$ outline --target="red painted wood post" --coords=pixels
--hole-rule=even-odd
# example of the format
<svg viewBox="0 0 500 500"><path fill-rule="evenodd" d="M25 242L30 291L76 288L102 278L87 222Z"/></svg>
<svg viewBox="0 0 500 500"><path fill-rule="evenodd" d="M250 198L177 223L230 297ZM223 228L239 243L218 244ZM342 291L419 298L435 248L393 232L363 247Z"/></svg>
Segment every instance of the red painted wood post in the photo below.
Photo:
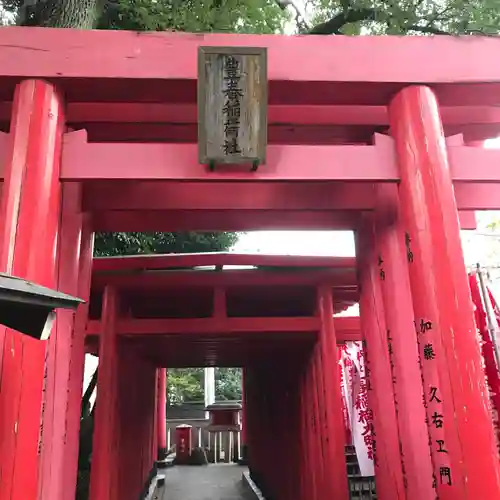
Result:
<svg viewBox="0 0 500 500"><path fill-rule="evenodd" d="M143 367L139 366L140 361L132 345L120 345L120 355L118 361L118 385L117 408L120 416L118 430L118 441L120 446L119 461L116 465L118 469L119 483L119 500L125 500L129 494L134 494L137 499L142 483L142 470L141 466L142 456L140 437L139 414L141 410L141 387L139 374ZM135 366L135 370L130 370L129 366Z"/></svg>
<svg viewBox="0 0 500 500"><path fill-rule="evenodd" d="M313 442L313 437L311 421L312 421L312 409L310 383L310 378L309 359L301 378L301 393L302 423L304 447L303 453L304 459L303 460L304 469L302 473L304 476L306 498L314 500L317 500L317 472L314 466L314 460L315 448Z"/></svg>
<svg viewBox="0 0 500 500"><path fill-rule="evenodd" d="M247 461L250 472L252 470L254 462L254 452L252 449L254 441L254 428L255 424L254 411L255 406L254 389L254 372L252 368L246 365L245 370L244 388L246 401L245 402L245 410L246 420L245 427L246 433Z"/></svg>
<svg viewBox="0 0 500 500"><path fill-rule="evenodd" d="M159 431L159 423L158 419L159 403L159 368L156 369L154 386L155 392L155 405L153 415L154 413L154 422L153 429L154 439L151 444L151 448L150 450L152 459L158 467L158 453ZM166 442L166 425L165 427L165 444Z"/></svg>
<svg viewBox="0 0 500 500"><path fill-rule="evenodd" d="M293 368L293 378L291 381L291 402L290 406L291 418L291 429L289 433L289 439L292 445L293 464L293 469L291 473L294 481L294 491L293 500L301 500L306 497L303 493L302 466L303 444L301 438L300 403L299 383L300 367L299 363L295 361Z"/></svg>
<svg viewBox="0 0 500 500"><path fill-rule="evenodd" d="M166 421L167 417L166 413L167 399L167 368L160 368L158 371L158 381L157 426L157 460L161 462L165 460L167 455L167 425Z"/></svg>
<svg viewBox="0 0 500 500"><path fill-rule="evenodd" d="M286 498L292 500L294 491L292 485L293 479L291 475L293 468L291 450L289 440L287 439L291 422L288 418L290 414L288 384L290 375L288 367L284 366L280 369L281 378L277 396L277 428L279 439L279 450L284 458L284 466L282 474L282 480L283 484L280 488L279 497Z"/></svg>
<svg viewBox="0 0 500 500"><path fill-rule="evenodd" d="M57 321L49 341L46 374L43 423L41 438L41 454L38 499L43 500L61 499L66 495L64 473L69 454L76 452L67 442L68 414L70 410L70 398L69 385L71 369L79 369L75 363L83 363L82 359L73 359L75 312L66 310L57 311ZM61 229L59 239L59 263L58 290L74 296L79 292L78 286L82 229L81 196L81 187L77 184L63 185Z"/></svg>
<svg viewBox="0 0 500 500"><path fill-rule="evenodd" d="M276 487L278 476L275 472L275 467L274 456L277 451L275 447L276 443L273 428L273 400L274 392L272 386L269 382L271 375L268 366L260 371L261 380L260 389L263 398L264 410L262 414L265 426L264 439L262 442L262 471L264 483L267 489L269 489L272 496L276 495Z"/></svg>
<svg viewBox="0 0 500 500"><path fill-rule="evenodd" d="M271 456L282 453L283 449L281 445L279 425L279 416L278 407L281 394L280 382L283 375L280 370L279 374L272 370L268 366L267 370L268 374L268 396L267 400L268 408L268 420L267 418L269 440L267 444L267 449L273 451L268 456L266 468L266 472L272 493L272 497L279 498L283 493L283 489L284 477L283 468L277 468L273 462ZM284 464L286 459L282 460Z"/></svg>
<svg viewBox="0 0 500 500"><path fill-rule="evenodd" d="M373 438L374 446L374 457L377 493L382 498L389 500L406 499L399 445L399 431L397 423L393 385L393 377L390 364L390 354L379 278L378 257L370 221L366 220L356 233L356 252L361 293L359 305L362 334L366 344L364 351L366 372L368 381L368 402L372 411L375 434Z"/></svg>
<svg viewBox="0 0 500 500"><path fill-rule="evenodd" d="M92 230L90 216L83 215L82 225L78 279L78 296L87 302L79 307L76 313L72 335L71 360L68 385L69 392L66 435L67 451L63 476L64 486L62 499L67 500L73 500L75 495L77 479L80 420L85 358L85 327L87 322L90 293L94 239L94 234Z"/></svg>
<svg viewBox="0 0 500 500"><path fill-rule="evenodd" d="M324 440L326 437L324 433L324 418L322 418L322 413L324 402L323 398L320 398L320 391L323 387L322 381L320 383L321 372L324 368L321 364L321 356L319 351L320 347L316 345L313 351L310 361L310 386L312 405L311 411L312 415L311 430L313 431L314 455L314 461L313 461L316 477L316 492L318 499L328 496L329 479L328 468L324 458L328 456L328 446Z"/></svg>
<svg viewBox="0 0 500 500"><path fill-rule="evenodd" d="M109 286L104 289L102 310L101 333L99 339L99 359L96 408L95 408L92 464L90 482L90 500L117 500L118 487L116 466L117 454L115 447L117 438L118 426L117 408L118 372L118 343L116 331L116 324L119 312L118 293L115 288Z"/></svg>
<svg viewBox="0 0 500 500"><path fill-rule="evenodd" d="M326 419L329 433L327 442L325 444L325 470L331 471L327 478L328 482L329 499L334 497L338 500L348 500L349 492L345 454L345 437L343 417L341 392L338 367L337 345L333 315L334 311L331 286L323 286L318 289L318 305L317 310L322 323L319 334L319 343L321 355L323 362L322 372L323 380L323 388L326 396L324 402Z"/></svg>
<svg viewBox="0 0 500 500"><path fill-rule="evenodd" d="M419 86L405 88L395 97L389 108L391 132L395 140L400 171L400 203L405 229L405 238L414 310L424 377L424 387L438 495L443 500L456 500L500 497L500 475L493 428L489 412L488 395L473 315L470 293L461 245L458 217L437 100L431 89Z"/></svg>
<svg viewBox="0 0 500 500"><path fill-rule="evenodd" d="M282 374L280 386L278 393L278 408L277 429L279 433L280 443L280 451L284 459L284 466L282 474L283 480L283 486L278 494L281 498L293 500L296 494L294 470L295 470L295 455L294 444L289 437L294 435L292 431L293 427L293 417L291 405L291 383L293 375L292 371L294 367L288 364L279 369Z"/></svg>
<svg viewBox="0 0 500 500"><path fill-rule="evenodd" d="M306 448L304 426L304 414L302 402L303 398L302 391L302 365L297 365L297 376L295 382L295 410L297 445L297 469L298 495L299 500L307 499L307 488L306 465L305 456Z"/></svg>
<svg viewBox="0 0 500 500"><path fill-rule="evenodd" d="M414 325L414 317L411 291L409 282L407 258L404 246L404 235L397 211L399 203L397 185L381 185L378 189L381 209L377 215L380 219L374 227L376 246L379 252L378 259L378 274L384 307L386 327L391 340L391 350L392 372L396 382L394 386L397 403L396 407L402 456L403 473L405 477L406 490L408 499L435 500L436 492L432 485L433 468L428 441L429 437L425 409L422 403L423 399L422 370L420 366L417 340Z"/></svg>
<svg viewBox="0 0 500 500"><path fill-rule="evenodd" d="M242 459L245 460L247 459L247 416L246 412L247 404L246 381L246 374L247 368L243 366L242 371L242 381L241 388L242 394L242 398L241 421L241 432L240 434Z"/></svg>
<svg viewBox="0 0 500 500"><path fill-rule="evenodd" d="M11 148L6 159L0 221L0 270L52 287L56 287L56 249L60 218L59 158L64 119L62 102L55 88L47 82L29 80L19 84L15 93L11 124ZM46 343L27 338L11 330L0 327L0 382L0 500L31 500L36 498L37 490L38 447Z"/></svg>
<svg viewBox="0 0 500 500"><path fill-rule="evenodd" d="M271 454L269 453L271 433L269 431L269 407L268 400L269 396L268 392L269 386L263 381L267 381L267 373L263 369L259 367L258 376L259 383L258 384L259 408L258 415L259 419L258 446L259 450L258 467L259 478L262 483L262 487L265 491L264 496L268 495L267 491L270 487L268 473L269 459Z"/></svg>

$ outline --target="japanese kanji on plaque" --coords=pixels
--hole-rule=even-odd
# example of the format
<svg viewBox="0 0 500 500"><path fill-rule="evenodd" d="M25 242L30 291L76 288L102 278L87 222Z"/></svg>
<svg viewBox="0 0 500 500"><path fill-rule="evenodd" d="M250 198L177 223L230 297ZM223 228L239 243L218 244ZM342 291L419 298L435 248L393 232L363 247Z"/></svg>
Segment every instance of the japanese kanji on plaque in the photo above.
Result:
<svg viewBox="0 0 500 500"><path fill-rule="evenodd" d="M198 55L198 130L199 162L205 164L221 163L225 164L250 163L255 167L265 162L267 139L267 50L263 48L241 47L200 47Z"/></svg>

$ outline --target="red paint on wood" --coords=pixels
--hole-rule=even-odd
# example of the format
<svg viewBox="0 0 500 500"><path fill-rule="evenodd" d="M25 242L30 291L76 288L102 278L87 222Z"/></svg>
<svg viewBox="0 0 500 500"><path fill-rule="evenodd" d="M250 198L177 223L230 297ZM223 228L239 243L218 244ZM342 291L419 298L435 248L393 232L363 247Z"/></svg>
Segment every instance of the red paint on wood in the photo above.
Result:
<svg viewBox="0 0 500 500"><path fill-rule="evenodd" d="M183 231L188 228L194 231L240 231L273 230L331 230L352 229L357 226L359 217L356 213L328 211L304 211L292 210L282 211L257 210L235 211L231 210L181 211L122 211L98 212L94 214L93 223L96 231L112 232L121 231L168 231L172 232Z"/></svg>
<svg viewBox="0 0 500 500"><path fill-rule="evenodd" d="M491 87L500 80L500 73L494 64L498 50L498 42L493 38L476 38L466 41L454 38L422 37L399 38L396 44L391 37L333 37L326 39L322 36L301 37L256 35L214 34L196 34L169 32L147 34L122 31L107 31L65 30L34 28L2 27L2 50L0 65L3 75L12 77L79 78L115 79L130 87L135 80L155 79L163 83L163 79L193 80L197 77L197 50L199 46L252 46L267 47L269 56L269 79L290 82L347 82L346 89L356 82L371 82L385 85L393 90L408 82L446 85L450 83L465 84L491 82ZM99 52L101 62L97 66L88 53ZM457 58L470 61L467 70L456 63ZM325 65L322 60L336 54L334 65ZM450 87L450 95L464 94L464 89ZM352 60L364 60L367 64L351 65ZM169 65L159 65L158 60L169 60ZM311 93L317 91L317 86L311 85ZM468 92L478 92L471 85ZM365 57L366 53L372 55L368 61ZM311 54L317 54L318 58L311 58Z"/></svg>
<svg viewBox="0 0 500 500"><path fill-rule="evenodd" d="M312 429L312 419L313 411L311 399L310 380L310 371L306 369L302 374L300 381L300 388L301 428L301 439L303 447L302 453L303 457L300 469L303 475L303 498L309 498L317 500L317 469L315 466L315 460Z"/></svg>
<svg viewBox="0 0 500 500"><path fill-rule="evenodd" d="M470 211L497 210L500 208L500 186L496 183L476 183L472 184L462 183L458 183L454 185L454 189L457 207L461 210Z"/></svg>
<svg viewBox="0 0 500 500"><path fill-rule="evenodd" d="M460 228L462 230L477 230L477 223L475 211L459 211L458 213Z"/></svg>
<svg viewBox="0 0 500 500"><path fill-rule="evenodd" d="M316 387L315 358L313 357L308 364L306 377L306 392L308 412L307 424L309 429L309 440L310 454L309 458L310 464L310 469L312 469L312 491L311 498L319 500L328 490L326 482L328 479L333 482L338 478L335 477L336 469L329 472L333 475L328 478L323 478L323 453L321 439L318 424L319 407L318 403ZM328 467L329 451L327 448L325 451L326 462Z"/></svg>
<svg viewBox="0 0 500 500"><path fill-rule="evenodd" d="M117 445L120 419L124 414L117 408L117 394L119 378L118 340L116 333L116 323L119 307L117 290L112 287L106 287L104 292L102 332L99 343L99 367L97 387L98 393L96 403L94 422L92 466L90 480L90 500L118 500L118 452Z"/></svg>
<svg viewBox="0 0 500 500"><path fill-rule="evenodd" d="M256 332L281 332L285 333L298 332L313 332L318 331L320 323L317 317L291 317L275 318L271 317L257 318L225 318L178 319L135 319L129 318L117 320L116 331L118 335L136 336L147 335L187 335L191 334L200 335L208 335L217 334L221 336L236 333L252 335ZM359 331L359 317L336 317L335 322L335 328L339 335L356 335ZM95 335L100 333L103 326L101 321L95 320L89 320L86 331L88 335Z"/></svg>
<svg viewBox="0 0 500 500"><path fill-rule="evenodd" d="M143 123L95 123L72 123L74 130L86 130L90 142L101 143L111 143L115 142L126 143L175 143L190 144L197 143L198 135L197 124ZM355 125L346 126L338 125L270 125L267 130L268 138L268 145L278 146L283 145L364 145L368 144L373 133L380 131L384 127L370 127ZM487 130L492 130L494 134L499 128L491 125L483 126ZM472 127L466 127L465 131L469 132ZM475 131L478 126L471 130Z"/></svg>
<svg viewBox="0 0 500 500"><path fill-rule="evenodd" d="M333 181L396 182L399 178L395 163L393 143L389 140L376 141L374 145L328 146L285 145L268 147L266 165L253 174L238 168L225 168L210 172L207 167L198 163L197 146L188 144L153 144L87 143L85 131L66 133L64 146L61 178L68 181L83 180L135 180L243 181ZM500 158L500 150L465 146L449 146L448 151L451 175L454 182L500 182L500 175L496 166ZM192 208L170 205L162 209ZM303 169L304 164L309 164L309 168ZM469 168L471 164L475 165L474 169Z"/></svg>
<svg viewBox="0 0 500 500"><path fill-rule="evenodd" d="M1 203L0 234L0 270L28 279L45 286L56 287L56 242L60 217L59 180L59 149L62 132L63 118L60 100L53 86L47 83L38 81L26 81L17 86L11 130L11 142L5 167L5 184ZM0 335L3 352L0 356L1 381L0 396L0 471L0 499L21 500L36 497L38 460L37 446L40 430L40 415L42 406L43 369L46 344L21 336L16 332L2 328Z"/></svg>
<svg viewBox="0 0 500 500"><path fill-rule="evenodd" d="M5 166L8 160L9 149L10 145L10 138L9 134L4 132L0 132L0 172L2 173L1 177L3 178L5 174ZM8 120L10 121L11 112L9 109L8 114Z"/></svg>
<svg viewBox="0 0 500 500"><path fill-rule="evenodd" d="M102 257L93 259L93 272L156 270L157 269L180 268L206 266L250 266L289 267L305 267L313 269L317 267L340 268L354 268L356 265L354 257L323 256L266 255L262 254L223 252L214 253L147 255L139 255L131 257Z"/></svg>
<svg viewBox="0 0 500 500"><path fill-rule="evenodd" d="M373 438L376 443L375 468L377 495L388 500L397 500L406 498L399 444L399 429L396 415L395 398L387 332L379 276L377 251L374 247L375 243L369 221L356 235L356 253L358 257L361 295L359 306L362 334L367 343L364 351L368 382L371 388L368 392L368 403L373 413L374 434Z"/></svg>
<svg viewBox="0 0 500 500"><path fill-rule="evenodd" d="M81 398L83 387L85 356L85 330L88 317L88 309L89 305L93 250L94 234L91 229L89 216L83 215L78 276L78 296L87 302L79 306L76 313L72 335L71 357L69 379L69 393L66 432L66 444L67 450L63 473L64 487L64 500L73 500L75 492L77 479L79 438L81 407Z"/></svg>
<svg viewBox="0 0 500 500"><path fill-rule="evenodd" d="M347 500L349 497L346 470L345 452L344 448L345 444L339 375L337 368L337 352L335 323L341 318L333 319L333 305L331 291L328 287L320 287L318 291L318 316L321 322L318 339L320 344L321 357L323 364L322 374L323 378L325 419L329 434L328 440L325 444L325 468L328 472L325 476L325 491L328 491L328 496L334 496L340 500Z"/></svg>
<svg viewBox="0 0 500 500"><path fill-rule="evenodd" d="M269 230L352 230L357 228L359 224L359 214L353 211L348 212L344 211L262 210L250 210L240 211L229 209L228 210L136 211L120 211L98 212L94 214L94 230L107 232L111 231L183 231L187 228L198 231L246 231ZM457 198L465 210L495 210L500 209L500 188L495 185L480 184L456 186Z"/></svg>
<svg viewBox="0 0 500 500"><path fill-rule="evenodd" d="M423 365L424 383L438 495L444 500L451 499L456 500L500 495L500 476L493 429L488 409L488 397L472 309L472 305L460 240L458 218L436 98L431 90L425 87L409 87L397 95L390 108L392 129L396 142L401 174L400 199L408 246L412 261L409 265L415 319L420 332L420 352ZM435 412L443 416L443 427L436 426L433 422ZM436 357L429 359L429 345ZM438 451L443 444L448 453Z"/></svg>
<svg viewBox="0 0 500 500"><path fill-rule="evenodd" d="M140 211L165 210L243 210L242 217L248 217L249 210L371 210L374 206L374 185L370 182L358 182L353 184L320 182L286 182L280 183L264 181L248 183L244 182L188 182L184 183L165 181L105 181L93 183L85 189L83 209L87 211L102 212L114 210Z"/></svg>
<svg viewBox="0 0 500 500"><path fill-rule="evenodd" d="M213 298L213 316L218 320L224 321L227 317L227 307L226 288L219 286L214 289Z"/></svg>
<svg viewBox="0 0 500 500"><path fill-rule="evenodd" d="M247 368L243 367L241 371L241 407L241 432L240 437L241 441L241 445L244 451L247 442L247 407L248 403L247 401L248 395L246 389L246 378ZM241 458L247 458L246 456Z"/></svg>
<svg viewBox="0 0 500 500"><path fill-rule="evenodd" d="M136 500L144 487L149 473L156 459L151 452L152 448L156 449L158 443L155 431L157 387L157 368L142 357L137 352L126 345L119 345L117 391L115 398L118 413L121 417L117 423L116 439L119 444L120 453L116 457L117 480L116 489L118 498L125 500ZM131 370L132 365L135 369Z"/></svg>
<svg viewBox="0 0 500 500"><path fill-rule="evenodd" d="M315 285L319 283L330 284L333 288L343 289L355 288L355 271L351 269L333 269L311 270L307 272L279 272L275 273L263 270L243 270L233 269L221 272L214 271L198 272L186 272L182 271L120 274L95 274L93 278L93 290L102 290L106 285L111 284L121 289L138 291L147 289L151 291L176 288L203 287L213 287L217 286L234 287L266 286Z"/></svg>
<svg viewBox="0 0 500 500"><path fill-rule="evenodd" d="M150 143L179 143L188 144L197 142L197 124L171 123L148 123L140 122L136 123L70 122L74 130L86 130L90 142L105 143L111 142ZM271 124L268 128L268 145L364 145L369 144L374 133L384 132L388 127L384 125L329 125ZM468 139L485 139L497 136L500 132L500 124L490 123L470 123L445 125L445 134L450 135L461 133ZM95 97L105 99L107 95ZM166 96L160 95L158 99L162 99ZM368 111L370 106L365 107Z"/></svg>
<svg viewBox="0 0 500 500"><path fill-rule="evenodd" d="M112 123L133 123L195 124L197 120L197 106L193 103L152 103L148 102L140 103L126 102L120 103L112 102L108 103L96 102L74 102L68 104L67 113L68 121L72 123L103 123L108 126ZM268 120L270 125L341 125L388 126L389 122L386 106L338 105L275 105L271 104L268 109ZM498 126L500 122L500 111L497 106L444 106L442 110L443 124L466 127L470 124L489 124ZM9 103L0 103L0 121L8 120L10 109Z"/></svg>
<svg viewBox="0 0 500 500"><path fill-rule="evenodd" d="M85 131L78 131L66 135L63 153L61 178L66 181L85 180L209 180L213 181L244 180L248 181L265 180L310 181L338 180L349 181L396 181L397 177L393 147L387 144L368 146L268 146L265 166L253 173L242 171L241 167L218 169L214 172L210 172L207 166L198 164L198 152L196 144L149 144L87 143Z"/></svg>
<svg viewBox="0 0 500 500"><path fill-rule="evenodd" d="M62 499L65 494L63 472L70 453L75 451L67 447L67 431L70 390L69 382L72 368L74 369L73 350L75 319L75 312L61 309L57 314L57 322L49 341L49 351L46 369L46 382L42 439L42 452L40 465L39 500ZM80 186L66 184L63 188L61 228L59 239L59 261L58 290L74 296L78 295L78 287L82 225Z"/></svg>
<svg viewBox="0 0 500 500"><path fill-rule="evenodd" d="M395 378L394 390L397 403L397 416L402 455L403 473L406 477L407 499L434 500L436 494L432 484L433 469L428 442L428 432L425 409L422 403L423 386L414 321L412 298L408 274L408 264L404 244L404 232L398 214L399 200L397 190L394 186L381 186L379 190L381 208L385 206L392 206L396 214L395 218L389 218L388 214L380 213L381 219L375 229L375 240L379 255L373 254L372 258L378 259L378 274L384 307L386 328L391 338L391 350L392 374Z"/></svg>
<svg viewBox="0 0 500 500"><path fill-rule="evenodd" d="M320 498L328 496L331 488L330 475L329 471L330 465L326 459L329 455L329 446L328 442L330 435L330 431L328 425L328 418L326 398L330 398L331 394L325 391L323 375L324 371L330 369L329 363L329 359L324 360L321 354L320 347L317 343L313 352L312 362L313 364L312 371L313 378L312 385L312 389L315 402L315 423L316 435L319 441L319 465L318 470L319 480L319 490Z"/></svg>
<svg viewBox="0 0 500 500"><path fill-rule="evenodd" d="M167 399L167 368L160 368L158 371L158 382L157 405L157 459L162 460L166 457L167 445L166 411Z"/></svg>

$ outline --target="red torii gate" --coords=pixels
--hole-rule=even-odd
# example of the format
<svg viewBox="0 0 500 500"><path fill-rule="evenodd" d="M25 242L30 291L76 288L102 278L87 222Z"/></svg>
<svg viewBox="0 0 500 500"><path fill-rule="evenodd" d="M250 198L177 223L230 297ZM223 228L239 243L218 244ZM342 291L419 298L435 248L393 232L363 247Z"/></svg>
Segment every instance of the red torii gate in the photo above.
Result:
<svg viewBox="0 0 500 500"><path fill-rule="evenodd" d="M87 351L99 355L99 366L115 372L119 382L114 390L110 382L99 387L107 396L99 400L96 410L92 481L93 487L104 482L101 470L107 470L106 463L115 463L117 471L111 487L121 499L134 500L141 490L158 454L161 460L166 444L163 431L165 426L163 415L155 419L154 403L163 410L166 406L166 391L156 392L155 375L157 366L179 367L198 366L241 366L251 380L266 373L266 366L270 364L274 374L267 373L268 378L279 377L275 370L286 373L292 368L296 377L316 342L325 320L318 314L318 300L321 296L335 312L341 312L359 300L354 258L274 256L217 253L94 259L90 313L86 334ZM251 414L248 436L251 446L251 462L256 463L256 457L274 437L274 433L267 434L260 415L264 408L255 393L244 412ZM339 344L349 340L361 340L359 317L337 317L331 335ZM333 351L315 368L335 372L338 352L334 343L328 347ZM342 459L344 443L344 428L338 412L336 425L329 425L338 434L335 443ZM283 425L298 409L292 405L275 406L274 419L278 413ZM267 388L255 386L260 397L278 399L281 391L271 391ZM289 455L301 457L292 438L278 446L281 450L291 449ZM291 482L280 477L273 479L282 489ZM110 289L115 291L114 309L110 309ZM301 430L286 423L292 435ZM326 402L324 393L318 401L322 408ZM261 459L253 470L261 470ZM344 459L337 462L345 469Z"/></svg>
<svg viewBox="0 0 500 500"><path fill-rule="evenodd" d="M381 498L435 499L435 487L441 499L472 499L500 495L498 462L459 237L458 209L470 228L470 211L500 209L499 152L470 145L499 133L500 71L495 63L500 42L494 38L300 37L111 32L12 28L0 29L0 126L6 133L0 137L0 162L3 177L0 236L0 269L80 297L89 297L93 231L300 229L357 229L360 278L362 284L361 321L368 345L374 391L397 396L397 407L373 405L379 453L378 486ZM2 329L0 412L0 499L71 499L75 483L86 308L76 316L62 312L49 345L44 379L45 347ZM269 55L269 144L266 164L255 173L224 171L210 172L196 161L196 56L199 45L267 46ZM318 490L307 483L301 491L317 498L348 498L338 465ZM314 378L305 380L305 391L319 377L331 388L336 375L315 372ZM100 387L113 380L113 372L100 371ZM44 398L40 447L38 441L43 388ZM92 500L111 498L104 490ZM330 467L332 456L327 454L323 465Z"/></svg>
<svg viewBox="0 0 500 500"><path fill-rule="evenodd" d="M333 309L338 314L359 301L355 262L353 258L274 256L227 253L104 258L94 259L90 315L86 331L87 352L99 353L99 336L102 331L102 301L105 288L111 286L121 291L121 313L116 324L116 333L125 337L159 366L174 368L192 366L241 366L264 351L269 355L274 347L279 359L279 351L284 349L282 338L303 340L306 344L315 338L309 334L320 330L320 319L316 315L316 288L322 285L332 288ZM335 335L338 343L361 340L359 316L340 316L335 319ZM230 266L248 266L242 270Z"/></svg>

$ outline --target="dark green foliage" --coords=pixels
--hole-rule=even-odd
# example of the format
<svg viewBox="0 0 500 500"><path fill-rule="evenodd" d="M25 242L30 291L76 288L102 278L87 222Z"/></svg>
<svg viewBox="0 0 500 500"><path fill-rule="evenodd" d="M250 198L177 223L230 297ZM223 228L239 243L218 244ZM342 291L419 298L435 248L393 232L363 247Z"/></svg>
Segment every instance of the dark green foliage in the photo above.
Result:
<svg viewBox="0 0 500 500"><path fill-rule="evenodd" d="M289 29L302 33L331 34L497 34L500 23L500 11L496 0L404 0L393 2L382 0L310 0L305 2L292 0L0 0L0 4L7 12L17 14L19 24L63 27L70 26L85 28L93 26L102 29L122 29L138 31L163 31L170 30L198 32L278 33L283 31L285 23L289 20Z"/></svg>
<svg viewBox="0 0 500 500"><path fill-rule="evenodd" d="M102 29L121 29L139 31L163 31L170 30L196 32L276 33L281 31L286 16L274 0L156 0L115 0L107 3L108 7L99 21L98 27Z"/></svg>
<svg viewBox="0 0 500 500"><path fill-rule="evenodd" d="M7 12L15 14L19 24L34 26L76 27L80 28L117 29L140 31L162 31L171 30L195 32L277 33L282 31L284 23L288 18L288 14L280 8L275 0L58 0L1 0L0 4Z"/></svg>
<svg viewBox="0 0 500 500"><path fill-rule="evenodd" d="M204 368L188 368L184 369L168 369L168 405L177 405L187 402L194 402L203 401L204 397ZM217 401L237 401L241 400L242 394L242 376L241 369L237 368L215 368L215 389Z"/></svg>
<svg viewBox="0 0 500 500"><path fill-rule="evenodd" d="M242 394L242 372L240 368L221 368L215 370L216 399L222 401L224 400L229 401L237 401L241 400Z"/></svg>
<svg viewBox="0 0 500 500"><path fill-rule="evenodd" d="M136 232L130 233L118 232L120 233L97 233L95 244L95 255L100 256L127 255L159 253L197 253L222 251L230 249L239 237L237 233L216 233L212 232L202 233L189 232L185 233L164 233L160 232L150 233L140 233Z"/></svg>
<svg viewBox="0 0 500 500"><path fill-rule="evenodd" d="M203 368L187 368L183 369L168 369L167 390L167 400L169 405L178 405L185 402L202 401L204 400L204 372Z"/></svg>

